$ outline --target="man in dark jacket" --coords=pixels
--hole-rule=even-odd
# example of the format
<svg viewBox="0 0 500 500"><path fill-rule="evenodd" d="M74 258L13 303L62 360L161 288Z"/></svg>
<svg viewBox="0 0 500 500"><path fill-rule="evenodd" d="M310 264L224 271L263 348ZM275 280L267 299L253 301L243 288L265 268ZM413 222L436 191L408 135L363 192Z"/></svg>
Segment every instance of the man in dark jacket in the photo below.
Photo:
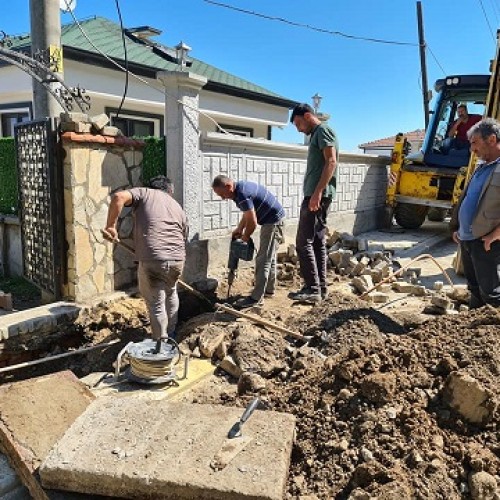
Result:
<svg viewBox="0 0 500 500"><path fill-rule="evenodd" d="M487 117L475 125L467 132L471 150L482 161L476 169L462 194L452 219L453 238L460 246L464 271L471 294L470 307L475 308L487 304L500 308L500 122Z"/></svg>

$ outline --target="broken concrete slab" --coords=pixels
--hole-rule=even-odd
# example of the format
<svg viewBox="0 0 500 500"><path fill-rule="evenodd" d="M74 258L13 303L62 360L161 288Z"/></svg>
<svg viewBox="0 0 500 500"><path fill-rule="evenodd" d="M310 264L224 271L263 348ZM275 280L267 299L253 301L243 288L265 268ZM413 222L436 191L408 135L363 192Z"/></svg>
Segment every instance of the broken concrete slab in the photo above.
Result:
<svg viewBox="0 0 500 500"><path fill-rule="evenodd" d="M219 368L233 377L237 379L241 376L242 370L236 363L233 357L228 354L220 363L217 368Z"/></svg>
<svg viewBox="0 0 500 500"><path fill-rule="evenodd" d="M45 487L85 493L132 498L181 499L185 498L230 500L243 499L282 500L285 491L295 426L295 416L269 411L255 411L244 427L244 435L253 439L223 470L214 471L210 464L225 442L230 428L241 417L242 409L219 406L142 400L130 397L125 399L119 398L99 398L77 420L53 449L41 468L41 477Z"/></svg>
<svg viewBox="0 0 500 500"><path fill-rule="evenodd" d="M77 306L73 303L65 302L58 302L33 308L24 311L16 312L0 317L0 340L4 340L17 335L29 333L49 333L54 331L62 322L74 320L77 316L82 307Z"/></svg>
<svg viewBox="0 0 500 500"><path fill-rule="evenodd" d="M449 405L460 413L464 418L470 422L480 424L485 424L490 421L494 414L497 406L497 402L491 393L486 389L475 379L467 373L456 371L450 374L447 378L443 392L443 398Z"/></svg>
<svg viewBox="0 0 500 500"><path fill-rule="evenodd" d="M45 459L53 445L57 442L76 419L84 411L94 398L90 391L69 371L65 371L50 375L6 385L0 387L0 444L20 478L29 490L32 498L47 500L47 495L38 482L37 473L41 462Z"/></svg>

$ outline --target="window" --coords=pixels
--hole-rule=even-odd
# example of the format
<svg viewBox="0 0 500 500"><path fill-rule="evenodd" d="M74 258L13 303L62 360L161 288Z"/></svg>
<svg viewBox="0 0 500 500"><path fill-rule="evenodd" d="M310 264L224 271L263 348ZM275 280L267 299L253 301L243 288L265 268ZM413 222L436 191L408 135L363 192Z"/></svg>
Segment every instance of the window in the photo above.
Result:
<svg viewBox="0 0 500 500"><path fill-rule="evenodd" d="M136 136L154 136L154 122L150 121L142 120L137 120L130 118L121 117L117 118L112 118L112 125L120 129L124 135L129 137Z"/></svg>
<svg viewBox="0 0 500 500"><path fill-rule="evenodd" d="M252 137L254 136L254 132L253 128L250 128L232 125L220 124L220 126L228 132L228 133L245 137Z"/></svg>
<svg viewBox="0 0 500 500"><path fill-rule="evenodd" d="M147 114L124 110L117 118L116 115L117 109L107 108L106 107L105 112L110 118L110 124L120 129L125 136L130 137L136 136L140 137L153 136L160 136L163 132L163 117L160 115Z"/></svg>
<svg viewBox="0 0 500 500"><path fill-rule="evenodd" d="M7 112L1 114L1 136L6 137L14 136L14 128L15 124L30 120L29 113L26 111L20 111L18 112Z"/></svg>

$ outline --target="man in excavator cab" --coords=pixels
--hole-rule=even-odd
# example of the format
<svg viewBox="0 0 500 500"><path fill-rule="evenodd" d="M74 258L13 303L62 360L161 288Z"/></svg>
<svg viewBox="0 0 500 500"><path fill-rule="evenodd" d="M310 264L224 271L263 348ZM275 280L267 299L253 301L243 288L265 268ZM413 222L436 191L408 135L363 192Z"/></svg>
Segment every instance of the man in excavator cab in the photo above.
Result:
<svg viewBox="0 0 500 500"><path fill-rule="evenodd" d="M440 150L445 154L448 154L450 150L469 150L470 146L470 143L467 137L467 133L469 129L481 120L482 116L478 114L469 114L466 103L462 103L457 106L457 119L454 121L449 130L447 139L444 140Z"/></svg>

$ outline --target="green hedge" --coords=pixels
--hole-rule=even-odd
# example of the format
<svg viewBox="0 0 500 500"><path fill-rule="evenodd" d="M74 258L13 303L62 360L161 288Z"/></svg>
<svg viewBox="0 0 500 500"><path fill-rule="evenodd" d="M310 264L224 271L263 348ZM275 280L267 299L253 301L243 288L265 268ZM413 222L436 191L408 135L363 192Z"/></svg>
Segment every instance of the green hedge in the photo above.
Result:
<svg viewBox="0 0 500 500"><path fill-rule="evenodd" d="M145 144L143 151L143 184L147 185L150 179L160 174L167 175L165 152L165 137L142 137L141 140L144 140Z"/></svg>
<svg viewBox="0 0 500 500"><path fill-rule="evenodd" d="M0 138L0 213L5 214L17 214L18 208L18 187L16 161L15 143L13 137Z"/></svg>

